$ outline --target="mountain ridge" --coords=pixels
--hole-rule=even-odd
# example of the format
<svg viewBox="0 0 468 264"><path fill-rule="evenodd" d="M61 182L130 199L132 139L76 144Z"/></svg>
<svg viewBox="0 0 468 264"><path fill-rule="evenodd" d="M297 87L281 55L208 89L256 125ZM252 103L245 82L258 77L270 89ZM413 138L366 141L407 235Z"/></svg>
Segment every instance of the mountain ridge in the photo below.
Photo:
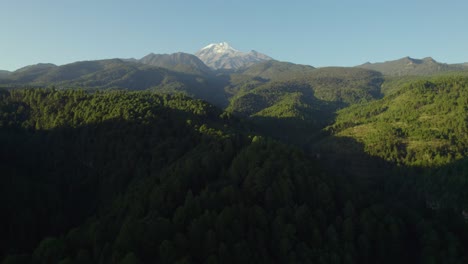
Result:
<svg viewBox="0 0 468 264"><path fill-rule="evenodd" d="M10 74L12 73L9 71L4 70L0 70L0 78L5 78Z"/></svg>
<svg viewBox="0 0 468 264"><path fill-rule="evenodd" d="M159 67L182 72L198 74L211 74L211 69L200 60L197 56L190 54L182 52L176 52L178 53L166 54L157 54L151 53L141 58L138 62L148 65L153 66Z"/></svg>
<svg viewBox="0 0 468 264"><path fill-rule="evenodd" d="M464 67L457 64L451 64L441 63L435 60L431 57L426 57L422 59L417 59L407 56L400 59L373 63L368 62L354 67L368 69L378 71L385 75L392 76L404 76L408 75L425 76L441 73L450 72L461 71L466 70Z"/></svg>

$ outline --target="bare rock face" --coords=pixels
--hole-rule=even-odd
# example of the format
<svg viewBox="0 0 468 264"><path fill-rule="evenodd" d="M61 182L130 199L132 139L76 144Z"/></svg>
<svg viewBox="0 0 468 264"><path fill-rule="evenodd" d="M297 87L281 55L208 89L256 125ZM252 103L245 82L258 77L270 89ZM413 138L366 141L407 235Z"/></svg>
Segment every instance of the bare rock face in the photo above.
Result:
<svg viewBox="0 0 468 264"><path fill-rule="evenodd" d="M195 55L199 58L208 66L213 69L237 69L249 66L259 62L265 61L272 60L272 58L256 51L245 52L239 51L233 48L226 42L221 42L223 43L211 44L205 47L198 51Z"/></svg>

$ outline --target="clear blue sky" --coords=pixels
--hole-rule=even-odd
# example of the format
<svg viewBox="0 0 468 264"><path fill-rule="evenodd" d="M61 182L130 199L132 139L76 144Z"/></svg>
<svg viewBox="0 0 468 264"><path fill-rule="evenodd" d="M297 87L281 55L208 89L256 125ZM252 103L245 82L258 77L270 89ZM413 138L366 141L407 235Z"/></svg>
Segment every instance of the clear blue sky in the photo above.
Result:
<svg viewBox="0 0 468 264"><path fill-rule="evenodd" d="M171 53L181 51L192 53L209 43L226 41L239 50L247 51L254 49L279 60L316 66L328 66L332 65L351 66L369 61L373 62L397 59L406 56L418 58L430 56L439 61L451 63L468 62L468 1L464 0L367 0L316 0L260 1L250 0L225 1L205 0L192 1L186 0L157 0L151 1L93 0L0 0L0 69L14 70L23 66L43 62L63 64L81 60L112 58L139 58L149 53Z"/></svg>

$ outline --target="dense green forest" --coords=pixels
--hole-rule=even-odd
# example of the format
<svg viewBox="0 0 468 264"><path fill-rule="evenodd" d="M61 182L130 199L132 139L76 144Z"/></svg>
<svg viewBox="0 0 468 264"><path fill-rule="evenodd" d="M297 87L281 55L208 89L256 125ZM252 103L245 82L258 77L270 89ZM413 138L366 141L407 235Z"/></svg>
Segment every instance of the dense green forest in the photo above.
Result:
<svg viewBox="0 0 468 264"><path fill-rule="evenodd" d="M403 169L407 168L418 173L411 173L411 177L403 180L407 182L413 181L415 194L425 198L430 207L455 208L460 211L467 211L468 198L466 194L468 169L468 78L461 75L447 76L416 78L405 78L399 81L392 80L387 87L394 86L392 92L382 99L358 105L354 105L338 111L334 124L325 129L335 137L328 137L318 144L319 151L337 153L344 153L338 149L343 149L342 142L347 142L346 151L348 157L359 153L378 158L395 165Z"/></svg>
<svg viewBox="0 0 468 264"><path fill-rule="evenodd" d="M468 263L468 226L462 212L466 209L466 164L467 80L461 77L411 82L382 100L378 87L382 77L354 79L355 90L364 95L363 100L347 100L354 97L317 97L320 82L330 79L350 84L341 77L333 78L327 73L320 73L301 86L281 81L241 92L265 98L265 105L253 112L248 105L247 118L223 111L203 101L192 99L181 94L163 94L150 91L98 91L43 89L13 89L0 91L0 159L2 183L0 187L1 230L0 255L4 263ZM270 138L278 133L265 128L256 116L280 120L290 116L293 112L293 121L305 129L316 131L328 125L313 141L292 145ZM410 144L404 153L398 147L402 144ZM282 130L293 137L297 131ZM351 105L339 111L335 119L334 110ZM335 89L330 95L344 95ZM251 84L256 80L245 78Z"/></svg>
<svg viewBox="0 0 468 264"><path fill-rule="evenodd" d="M370 154L400 164L419 166L436 166L445 165L468 156L468 77L438 77L429 79L409 82L396 92L380 100L364 104L351 106L339 112L334 125L329 128L338 135L352 137L364 143L366 151Z"/></svg>
<svg viewBox="0 0 468 264"><path fill-rule="evenodd" d="M462 64L451 64L441 63L437 61L430 57L428 57L421 59L417 59L409 57L405 57L397 60L383 62L379 63L365 63L356 67L378 71L388 76L431 76L436 74L447 73L453 74L451 73L457 72L466 71L467 67Z"/></svg>
<svg viewBox="0 0 468 264"><path fill-rule="evenodd" d="M366 65L368 69L335 67L321 68L276 61L267 61L234 71L213 71L192 55L180 53L169 55L150 54L139 62L119 59L77 62L61 66L50 64L33 65L1 76L0 105L0 210L4 212L0 222L0 262L5 263L463 263L468 263L468 193L468 78L465 72L453 73L456 69L429 59L417 60L408 58L388 63Z"/></svg>

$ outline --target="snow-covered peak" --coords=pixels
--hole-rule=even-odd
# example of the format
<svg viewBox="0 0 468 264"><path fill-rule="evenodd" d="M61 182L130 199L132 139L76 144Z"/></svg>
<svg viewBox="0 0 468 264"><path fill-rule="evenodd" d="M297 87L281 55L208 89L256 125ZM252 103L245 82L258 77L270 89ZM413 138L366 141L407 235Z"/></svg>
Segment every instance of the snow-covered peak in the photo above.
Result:
<svg viewBox="0 0 468 264"><path fill-rule="evenodd" d="M265 55L254 51L249 52L245 52L239 51L233 48L226 42L219 43L210 44L206 46L194 54L199 58L208 66L214 69L237 69L251 65L258 62L273 59Z"/></svg>
<svg viewBox="0 0 468 264"><path fill-rule="evenodd" d="M233 48L226 42L223 42L219 43L213 43L208 45L201 50L206 50L211 49L213 52L218 53L233 52L237 52L237 50Z"/></svg>

